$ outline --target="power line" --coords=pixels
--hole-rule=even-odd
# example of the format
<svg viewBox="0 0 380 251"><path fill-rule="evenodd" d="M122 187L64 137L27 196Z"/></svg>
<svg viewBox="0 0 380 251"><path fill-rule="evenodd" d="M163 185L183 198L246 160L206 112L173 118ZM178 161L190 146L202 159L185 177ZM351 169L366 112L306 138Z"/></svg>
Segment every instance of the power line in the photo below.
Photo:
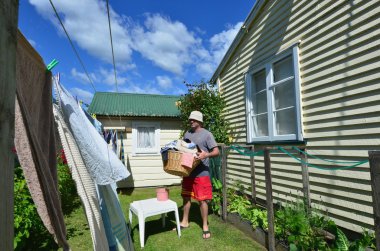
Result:
<svg viewBox="0 0 380 251"><path fill-rule="evenodd" d="M92 81L88 73L84 64L79 55L79 54L76 49L65 27L64 26L62 21L52 1L50 0L49 1L61 25L69 41L71 46L75 53L80 63L92 86L95 92L96 92L96 90Z"/></svg>
<svg viewBox="0 0 380 251"><path fill-rule="evenodd" d="M115 59L114 54L113 43L112 36L111 23L110 19L109 4L109 0L106 1L107 10L108 20L109 28L109 32L111 45L112 53L113 63L114 73L116 89L116 92L118 92L118 86L116 72Z"/></svg>

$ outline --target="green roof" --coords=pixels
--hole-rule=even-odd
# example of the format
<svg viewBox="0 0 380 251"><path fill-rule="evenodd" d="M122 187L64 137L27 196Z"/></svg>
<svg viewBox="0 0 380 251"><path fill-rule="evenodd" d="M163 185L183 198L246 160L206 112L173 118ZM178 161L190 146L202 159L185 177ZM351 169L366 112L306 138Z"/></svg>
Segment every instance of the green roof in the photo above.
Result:
<svg viewBox="0 0 380 251"><path fill-rule="evenodd" d="M119 116L163 117L179 117L180 112L175 103L181 96L167 95L140 94L126 93L102 92L96 92L88 109L88 112L98 115Z"/></svg>

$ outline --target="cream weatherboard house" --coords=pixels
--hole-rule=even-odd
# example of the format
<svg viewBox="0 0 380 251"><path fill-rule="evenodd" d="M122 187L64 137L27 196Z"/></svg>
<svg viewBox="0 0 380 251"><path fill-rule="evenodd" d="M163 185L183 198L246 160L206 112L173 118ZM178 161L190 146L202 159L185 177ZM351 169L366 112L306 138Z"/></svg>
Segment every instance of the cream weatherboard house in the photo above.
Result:
<svg viewBox="0 0 380 251"><path fill-rule="evenodd" d="M180 134L180 128L179 111L174 103L181 97L177 96L141 94L119 93L97 92L94 96L88 110L89 113L96 114L96 118L101 122L105 130L117 130L119 145L121 145L121 133L123 138L124 154L125 167L131 172L131 176L125 180L117 183L119 188L157 186L179 184L181 180L179 177L168 174L163 171L163 166L160 151L161 147L170 142L179 138Z"/></svg>
<svg viewBox="0 0 380 251"><path fill-rule="evenodd" d="M380 1L319 1L257 0L229 49L212 77L211 81L218 84L220 90L227 102L226 116L233 129L234 144L251 144L255 147L270 145L274 146L294 144L305 146L308 152L321 158L337 161L359 161L368 159L368 150L380 150ZM326 212L338 225L361 233L363 227L373 229L374 224L369 169L368 162L355 168L333 171L309 167L309 179L311 199L313 207ZM271 157L274 198L278 203L293 199L302 191L301 171L300 164L285 154L275 153ZM247 189L250 185L250 160L232 151L228 157L227 170L227 180L231 186L235 180L240 180ZM256 171L257 187L257 198L265 199L264 161L262 157L254 157ZM308 162L326 168L351 165L349 163L336 164L309 157Z"/></svg>

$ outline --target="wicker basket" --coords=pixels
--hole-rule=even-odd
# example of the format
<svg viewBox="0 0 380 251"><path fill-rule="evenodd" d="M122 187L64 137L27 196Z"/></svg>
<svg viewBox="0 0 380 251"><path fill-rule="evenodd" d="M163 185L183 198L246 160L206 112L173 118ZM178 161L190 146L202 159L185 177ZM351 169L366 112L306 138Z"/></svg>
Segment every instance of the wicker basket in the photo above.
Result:
<svg viewBox="0 0 380 251"><path fill-rule="evenodd" d="M181 161L182 153L178 151L170 150L168 152L168 158L167 160L163 160L164 171L170 174L177 176L185 177L189 176L191 172L195 169L196 166L198 166L201 160L195 158L193 164L192 168L188 168L181 165Z"/></svg>

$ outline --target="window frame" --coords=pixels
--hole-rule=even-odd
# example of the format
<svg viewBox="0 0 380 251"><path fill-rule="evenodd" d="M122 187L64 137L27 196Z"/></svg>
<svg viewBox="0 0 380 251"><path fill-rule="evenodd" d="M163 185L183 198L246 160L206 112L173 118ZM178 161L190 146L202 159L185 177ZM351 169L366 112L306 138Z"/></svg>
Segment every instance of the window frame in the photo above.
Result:
<svg viewBox="0 0 380 251"><path fill-rule="evenodd" d="M159 155L160 151L160 122L146 121L133 121L132 124L132 156L138 156L155 155ZM137 143L138 127L154 127L155 129L155 144L154 148L139 148L137 147Z"/></svg>
<svg viewBox="0 0 380 251"><path fill-rule="evenodd" d="M286 49L265 62L257 65L246 73L245 79L246 85L246 114L247 143L256 143L285 141L296 142L303 141L302 117L301 100L301 84L299 70L300 70L299 59L299 52L298 43ZM273 72L274 64L287 57L292 56L293 63L294 77L295 105L296 115L296 131L294 134L280 135L275 135L274 100L274 87L275 87L291 78L283 80L279 83L274 83ZM254 130L252 92L252 76L265 69L266 77L267 110L268 136L263 136L255 137Z"/></svg>

